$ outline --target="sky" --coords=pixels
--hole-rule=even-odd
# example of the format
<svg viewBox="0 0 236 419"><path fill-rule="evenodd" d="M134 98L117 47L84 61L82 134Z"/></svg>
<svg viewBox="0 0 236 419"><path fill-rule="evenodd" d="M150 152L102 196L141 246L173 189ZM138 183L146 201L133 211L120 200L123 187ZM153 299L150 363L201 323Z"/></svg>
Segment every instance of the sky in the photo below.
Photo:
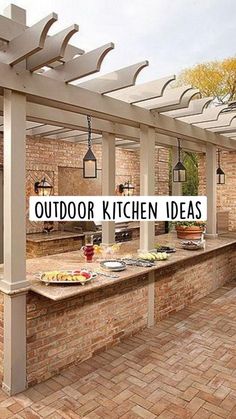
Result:
<svg viewBox="0 0 236 419"><path fill-rule="evenodd" d="M52 12L57 12L59 21L54 24L48 34L53 34L74 23L79 24L79 32L71 39L71 43L87 51L98 47L108 42L115 42L115 49L107 55L102 65L101 74L145 60L149 60L149 66L140 73L138 81L146 81L173 74L177 74L183 69L202 62L234 56L236 52L235 44L236 24L236 0L31 0L11 0L14 4L27 9L27 24L31 25ZM9 4L9 0L0 0L0 13Z"/></svg>

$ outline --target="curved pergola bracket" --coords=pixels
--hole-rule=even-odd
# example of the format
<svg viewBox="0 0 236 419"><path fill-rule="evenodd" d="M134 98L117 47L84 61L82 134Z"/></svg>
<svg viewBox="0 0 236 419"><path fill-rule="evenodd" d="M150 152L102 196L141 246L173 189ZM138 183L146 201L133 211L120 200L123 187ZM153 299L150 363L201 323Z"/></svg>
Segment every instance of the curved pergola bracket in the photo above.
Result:
<svg viewBox="0 0 236 419"><path fill-rule="evenodd" d="M185 86L182 86L177 88L169 89L165 93L163 97L155 99L151 99L141 102L135 104L146 109L153 110L157 112L163 112L169 110L176 109L176 106L180 104L183 97L189 90L195 90L189 85Z"/></svg>
<svg viewBox="0 0 236 419"><path fill-rule="evenodd" d="M67 28L52 36L46 38L45 44L45 48L28 58L26 64L27 70L34 71L42 67L47 65L60 59L64 57L66 47L70 39L79 29L78 25L74 24Z"/></svg>
<svg viewBox="0 0 236 419"><path fill-rule="evenodd" d="M183 121L190 124L194 124L202 122L215 121L217 120L222 111L228 107L229 106L225 104L216 107L208 108L200 115L192 115L194 116L179 118Z"/></svg>
<svg viewBox="0 0 236 419"><path fill-rule="evenodd" d="M230 124L218 127L216 127L209 129L209 130L213 132L217 132L221 134L228 133L226 132L230 133L236 131L236 118L234 114L234 117L232 119Z"/></svg>
<svg viewBox="0 0 236 419"><path fill-rule="evenodd" d="M5 52L1 52L0 59L1 61L7 64L14 65L42 49L44 45L46 38L48 32L53 23L58 20L57 14L52 13L46 17L38 22L34 25L28 28L21 34L9 42Z"/></svg>
<svg viewBox="0 0 236 419"><path fill-rule="evenodd" d="M217 121L201 122L203 123L194 124L202 128L207 129L211 129L229 126L233 123L233 121L236 117L236 112L230 112L226 113L221 113L219 116Z"/></svg>
<svg viewBox="0 0 236 419"><path fill-rule="evenodd" d="M190 101L189 106L185 108L181 109L178 109L171 111L166 112L165 115L178 119L179 118L188 116L202 114L204 110L209 104L213 99L213 97L209 97L205 98L195 99L194 101Z"/></svg>
<svg viewBox="0 0 236 419"><path fill-rule="evenodd" d="M105 94L134 85L136 81L138 75L142 69L149 65L149 61L142 61L142 62L129 66L107 74L97 78L78 84L78 86L101 94Z"/></svg>
<svg viewBox="0 0 236 419"><path fill-rule="evenodd" d="M84 54L69 61L57 67L46 72L45 76L58 80L63 81L67 83L81 78L97 72L100 70L103 61L108 52L114 49L114 43L108 43L96 49Z"/></svg>
<svg viewBox="0 0 236 419"><path fill-rule="evenodd" d="M188 107L191 101L196 95L200 95L200 91L197 89L190 89L182 95L181 99L179 104L175 105L173 105L173 108L177 110L179 109L183 109ZM166 113L165 108L160 112L162 113ZM168 106L166 109L168 109L168 112L171 108L171 106Z"/></svg>
<svg viewBox="0 0 236 419"><path fill-rule="evenodd" d="M112 97L132 104L154 98L161 97L169 83L175 80L176 76L172 75L166 77L137 85L133 86L107 94Z"/></svg>

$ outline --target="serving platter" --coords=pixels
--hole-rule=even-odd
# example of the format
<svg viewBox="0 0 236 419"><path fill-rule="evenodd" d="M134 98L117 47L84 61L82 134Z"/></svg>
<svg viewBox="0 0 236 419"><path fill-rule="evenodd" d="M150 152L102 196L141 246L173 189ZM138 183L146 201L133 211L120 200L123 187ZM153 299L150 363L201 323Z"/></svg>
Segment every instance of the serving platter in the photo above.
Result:
<svg viewBox="0 0 236 419"><path fill-rule="evenodd" d="M84 285L89 282L96 277L97 277L97 273L85 269L82 269L78 270L72 270L74 271L68 270L40 272L35 275L38 280L39 278L39 280L47 285Z"/></svg>
<svg viewBox="0 0 236 419"><path fill-rule="evenodd" d="M125 259L121 259L126 263L126 265L130 266L143 267L152 267L156 265L152 262L145 260L140 259L124 258Z"/></svg>
<svg viewBox="0 0 236 419"><path fill-rule="evenodd" d="M204 248L205 242L206 241L194 241L191 240L187 241L182 241L181 244L182 248L186 250L199 250Z"/></svg>

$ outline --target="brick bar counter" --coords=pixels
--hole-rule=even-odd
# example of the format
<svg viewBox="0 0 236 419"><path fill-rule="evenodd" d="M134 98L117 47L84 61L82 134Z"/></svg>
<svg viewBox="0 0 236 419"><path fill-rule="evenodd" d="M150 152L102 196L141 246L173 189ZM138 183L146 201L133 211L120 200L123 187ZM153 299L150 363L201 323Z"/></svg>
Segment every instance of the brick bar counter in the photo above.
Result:
<svg viewBox="0 0 236 419"><path fill-rule="evenodd" d="M100 276L84 286L69 285L63 286L50 285L46 286L35 279L35 273L40 271L64 269L74 269L84 267L97 270L100 265L96 262L88 265L81 260L81 252L71 252L34 259L28 259L27 264L27 276L31 283L31 288L27 297L27 377L29 387L51 377L70 364L88 359L98 352L106 349L116 344L126 337L167 317L172 313L178 311L221 286L227 281L236 278L236 235L226 236L215 239L207 240L205 250L191 251L181 250L179 242L174 235L163 235L156 238L158 243L176 246L176 254L171 254L168 261L156 262L156 266L152 268L146 268L128 267L126 271L119 273L119 279L111 279ZM135 255L138 247L138 241L122 244L122 253L126 256ZM1 332L0 353L2 355L2 330ZM117 257L124 256L120 253Z"/></svg>

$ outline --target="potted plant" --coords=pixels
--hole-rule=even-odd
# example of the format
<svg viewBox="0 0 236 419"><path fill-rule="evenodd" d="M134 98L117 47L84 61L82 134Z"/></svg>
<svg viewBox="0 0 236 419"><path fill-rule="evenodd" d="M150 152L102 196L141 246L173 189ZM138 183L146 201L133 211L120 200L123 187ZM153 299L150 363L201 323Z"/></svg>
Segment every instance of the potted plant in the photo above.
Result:
<svg viewBox="0 0 236 419"><path fill-rule="evenodd" d="M175 227L177 234L177 238L185 240L197 240L201 239L202 235L205 231L206 223L201 221L194 221L190 222L185 221L181 222L176 222Z"/></svg>

